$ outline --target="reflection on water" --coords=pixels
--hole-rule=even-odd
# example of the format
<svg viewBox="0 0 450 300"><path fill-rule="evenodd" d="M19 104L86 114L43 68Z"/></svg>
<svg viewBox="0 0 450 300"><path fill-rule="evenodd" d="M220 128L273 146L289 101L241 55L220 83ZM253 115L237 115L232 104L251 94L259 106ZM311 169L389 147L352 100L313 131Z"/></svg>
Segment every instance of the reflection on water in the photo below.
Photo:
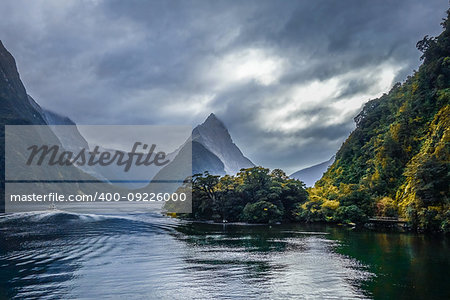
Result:
<svg viewBox="0 0 450 300"><path fill-rule="evenodd" d="M309 298L315 296L319 298L334 297L342 297L365 298L364 293L358 288L359 283L371 277L364 266L356 261L333 251L339 243L327 238L327 233L318 231L310 232L298 231L291 228L259 226L231 226L188 224L177 229L182 233L178 237L189 245L184 261L188 263L187 268L191 270L193 283L200 285L206 285L203 292L208 296L217 296L227 298L239 297L272 298L302 297ZM216 287L212 292L210 287Z"/></svg>
<svg viewBox="0 0 450 300"><path fill-rule="evenodd" d="M298 225L268 226L242 226L189 223L152 214L132 214L116 216L85 215L49 212L0 216L0 298L97 298L101 297L128 298L177 298L181 299L232 298L274 299L295 298L377 298L415 296L445 297L449 294L445 274L449 266L448 241L444 239L432 239L414 235L390 233L358 232L343 228Z"/></svg>

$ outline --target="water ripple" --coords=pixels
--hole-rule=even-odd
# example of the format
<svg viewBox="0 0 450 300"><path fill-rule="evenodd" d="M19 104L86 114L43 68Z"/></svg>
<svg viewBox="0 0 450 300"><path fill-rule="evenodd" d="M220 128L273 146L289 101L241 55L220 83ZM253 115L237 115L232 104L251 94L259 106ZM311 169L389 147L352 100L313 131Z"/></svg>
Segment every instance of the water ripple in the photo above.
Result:
<svg viewBox="0 0 450 300"><path fill-rule="evenodd" d="M340 243L329 239L325 231L269 230L263 226L252 226L224 227L205 224L193 224L152 214L106 215L77 214L54 211L48 212L5 215L0 216L0 296L4 294L11 298L42 298L46 299L77 298L177 298L182 299L205 298L225 298L271 299L288 297L305 298L367 298L366 294L361 291L360 284L373 276L364 265L353 259L335 252Z"/></svg>

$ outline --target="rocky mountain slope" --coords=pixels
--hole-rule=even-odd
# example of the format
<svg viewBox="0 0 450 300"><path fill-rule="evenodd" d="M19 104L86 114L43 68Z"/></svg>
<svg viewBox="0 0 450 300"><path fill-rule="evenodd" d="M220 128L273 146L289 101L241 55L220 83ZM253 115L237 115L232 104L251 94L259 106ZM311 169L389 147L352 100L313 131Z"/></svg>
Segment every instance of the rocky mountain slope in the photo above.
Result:
<svg viewBox="0 0 450 300"><path fill-rule="evenodd" d="M5 125L48 125L47 118L37 103L28 96L25 88L20 78L14 58L6 49L0 40L0 165L5 166ZM63 180L77 178L94 179L87 174L72 166L68 166L63 170L60 168L49 168L43 169L34 168L32 172L29 167L22 165L14 165L15 160L12 158L7 161L13 161L13 168L14 172L9 173L9 180L20 180L24 178L28 180L40 180L48 178L52 180ZM54 132L46 127L39 127L41 129L21 127L23 135L16 133L20 131L8 131L8 138L15 141L8 146L9 154L16 158L23 157L23 152L27 147L30 140L26 139L31 136L36 143L48 144L61 146L62 144ZM0 211L4 208L5 178L5 168L2 167L0 178ZM60 190L58 185L53 185L54 192L67 192L67 190ZM79 191L79 186L75 183L72 187L74 191ZM36 185L32 187L42 187L44 186Z"/></svg>
<svg viewBox="0 0 450 300"><path fill-rule="evenodd" d="M335 156L333 156L330 160L317 164L307 168L302 169L290 175L290 177L296 179L300 180L305 183L306 187L310 187L314 186L315 182L319 180L327 170L329 166L331 166L335 160Z"/></svg>
<svg viewBox="0 0 450 300"><path fill-rule="evenodd" d="M205 121L194 129L192 135L192 141L197 142L219 159L224 164L224 171L226 174L235 175L241 169L255 166L249 159L245 157L233 141L225 125L212 113L211 113ZM218 165L211 166L212 169L217 169ZM193 153L195 154L195 148L193 148Z"/></svg>

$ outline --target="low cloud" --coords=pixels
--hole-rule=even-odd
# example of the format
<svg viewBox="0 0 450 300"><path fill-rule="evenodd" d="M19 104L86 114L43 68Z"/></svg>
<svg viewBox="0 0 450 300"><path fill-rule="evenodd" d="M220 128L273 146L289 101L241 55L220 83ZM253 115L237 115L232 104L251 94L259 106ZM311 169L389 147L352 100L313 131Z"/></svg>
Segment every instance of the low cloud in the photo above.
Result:
<svg viewBox="0 0 450 300"><path fill-rule="evenodd" d="M426 34L437 35L440 31L439 23L448 5L442 0L318 1L153 1L21 1L11 0L0 3L2 40L16 58L21 76L29 93L44 107L65 115L82 124L199 124L211 112L215 112L229 128L236 143L256 164L285 169L289 174L303 167L327 160L333 155L354 127L353 119L366 101L388 91L391 86L418 67L420 54L414 44Z"/></svg>

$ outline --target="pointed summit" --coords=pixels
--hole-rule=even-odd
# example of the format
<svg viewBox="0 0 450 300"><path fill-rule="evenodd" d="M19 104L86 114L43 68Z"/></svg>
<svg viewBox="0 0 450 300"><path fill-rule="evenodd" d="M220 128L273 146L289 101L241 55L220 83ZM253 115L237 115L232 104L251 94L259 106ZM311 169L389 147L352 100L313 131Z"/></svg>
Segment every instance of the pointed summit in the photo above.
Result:
<svg viewBox="0 0 450 300"><path fill-rule="evenodd" d="M255 166L249 159L244 156L240 150L234 143L224 123L212 112L205 121L194 129L192 135L192 141L200 143L208 150L218 157L223 163L225 167L225 172L228 174L236 174L242 168L247 168Z"/></svg>
<svg viewBox="0 0 450 300"><path fill-rule="evenodd" d="M194 128L193 133L193 140L203 140L203 142L199 141L207 147L208 141L206 140L213 140L220 137L220 139L232 143L231 137L227 129L222 121L218 119L214 113L211 113L203 123Z"/></svg>
<svg viewBox="0 0 450 300"><path fill-rule="evenodd" d="M212 125L222 127L226 129L226 128L222 121L219 119L217 117L214 113L211 113L207 118L201 125L206 125L210 126Z"/></svg>
<svg viewBox="0 0 450 300"><path fill-rule="evenodd" d="M205 122L209 120L210 119L215 120L213 119L217 119L217 117L214 113L210 113L210 115L208 117L205 121Z"/></svg>

